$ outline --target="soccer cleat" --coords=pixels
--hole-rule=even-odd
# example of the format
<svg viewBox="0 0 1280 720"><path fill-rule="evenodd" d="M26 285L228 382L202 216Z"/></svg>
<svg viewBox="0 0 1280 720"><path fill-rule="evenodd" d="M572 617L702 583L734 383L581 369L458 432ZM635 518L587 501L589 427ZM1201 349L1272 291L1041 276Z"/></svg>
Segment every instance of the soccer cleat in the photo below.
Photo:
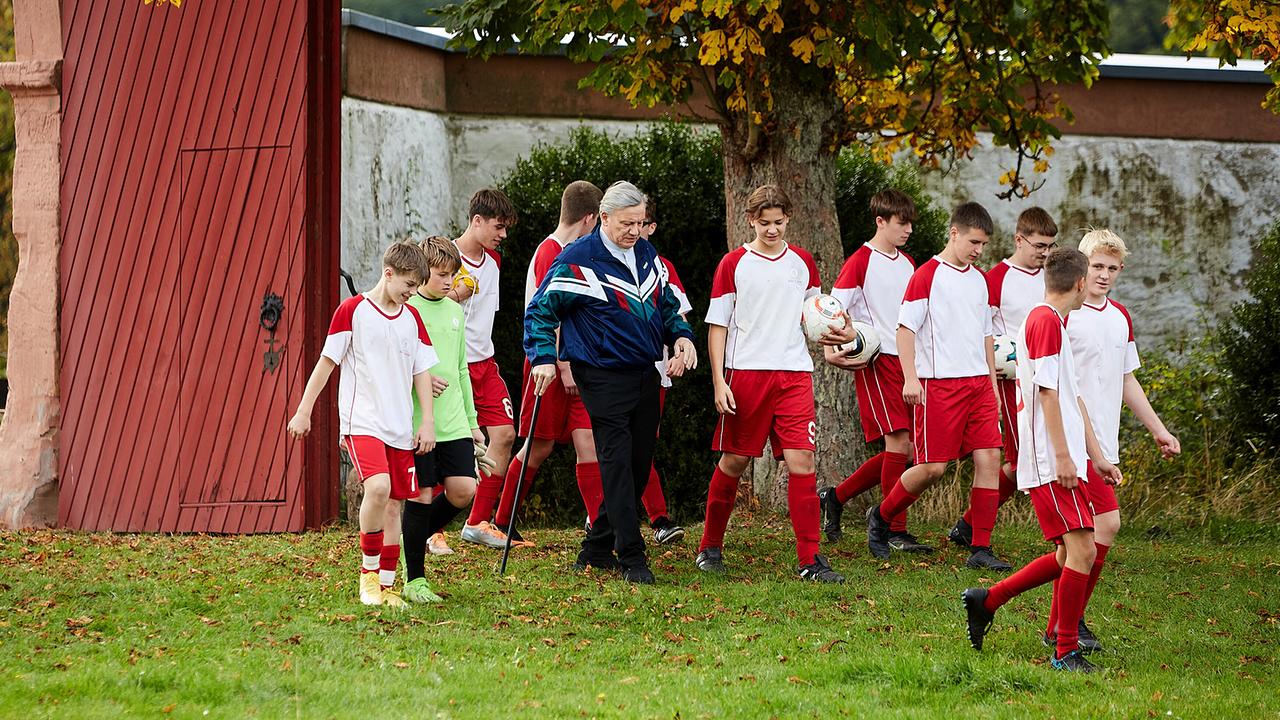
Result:
<svg viewBox="0 0 1280 720"><path fill-rule="evenodd" d="M651 585L656 583L656 578L648 567L644 565L629 567L623 570L622 576L625 581L634 584L647 584Z"/></svg>
<svg viewBox="0 0 1280 720"><path fill-rule="evenodd" d="M832 543L838 542L843 536L841 525L842 514L844 507L836 497L835 487L825 487L818 491L824 525L823 530L828 541Z"/></svg>
<svg viewBox="0 0 1280 720"><path fill-rule="evenodd" d="M400 597L400 595L390 588L382 588L382 605L397 609L402 609L407 607L407 603Z"/></svg>
<svg viewBox="0 0 1280 720"><path fill-rule="evenodd" d="M973 527L961 517L947 534L950 541L959 546L967 549L971 547Z"/></svg>
<svg viewBox="0 0 1280 720"><path fill-rule="evenodd" d="M695 561L696 567L701 571L721 574L725 573L727 569L723 562L722 548L708 548L698 553Z"/></svg>
<svg viewBox="0 0 1280 720"><path fill-rule="evenodd" d="M406 583L403 590L403 598L408 601L416 604L433 603L443 602L443 598L433 592L424 577L420 577Z"/></svg>
<svg viewBox="0 0 1280 720"><path fill-rule="evenodd" d="M487 521L482 521L475 525L464 525L460 535L462 540L473 543L493 548L505 548L506 536L498 527Z"/></svg>
<svg viewBox="0 0 1280 720"><path fill-rule="evenodd" d="M890 553L888 539L890 532L890 527L888 522L884 520L879 511L879 504L869 508L866 514L867 525L868 547L873 557L882 560L888 560Z"/></svg>
<svg viewBox="0 0 1280 720"><path fill-rule="evenodd" d="M822 555L816 555L813 563L802 566L798 569L798 574L802 579L825 583L839 584L845 582L845 577L833 570Z"/></svg>
<svg viewBox="0 0 1280 720"><path fill-rule="evenodd" d="M969 588L962 592L962 600L967 616L967 632L971 646L976 650L981 650L985 636L993 623L994 613L985 609L985 601L990 591L984 588Z"/></svg>
<svg viewBox="0 0 1280 720"><path fill-rule="evenodd" d="M897 551L924 554L934 553L935 549L931 546L926 545L922 543L913 535L905 531L900 532L892 532L889 537L888 543L890 548Z"/></svg>
<svg viewBox="0 0 1280 720"><path fill-rule="evenodd" d="M447 543L444 532L438 532L429 537L428 543L428 551L433 555L450 555L455 553Z"/></svg>
<svg viewBox="0 0 1280 720"><path fill-rule="evenodd" d="M967 567L975 569L987 569L995 571L1006 572L1013 569L1011 565L994 554L990 547L984 546L973 546L973 551L970 557L966 562Z"/></svg>
<svg viewBox="0 0 1280 720"><path fill-rule="evenodd" d="M685 531L682 527L675 524L668 518L664 516L658 519L654 524L654 539L655 543L661 545L672 544L682 541L685 535Z"/></svg>
<svg viewBox="0 0 1280 720"><path fill-rule="evenodd" d="M1078 649L1070 652L1060 658L1056 657L1056 653L1049 658L1052 667L1056 670L1072 672L1089 673L1095 672L1097 668L1084 658L1080 650Z"/></svg>
<svg viewBox="0 0 1280 720"><path fill-rule="evenodd" d="M593 557L585 550L581 550L578 555L572 567L576 572L585 572L590 568L607 571L613 571L621 569L621 565L615 556L611 553L605 556Z"/></svg>
<svg viewBox="0 0 1280 720"><path fill-rule="evenodd" d="M359 580L360 596L361 602L366 605L379 605L383 604L383 592L380 584L378 572L361 572Z"/></svg>
<svg viewBox="0 0 1280 720"><path fill-rule="evenodd" d="M1083 617L1078 624L1078 648L1082 654L1090 654L1098 652L1102 652L1103 649L1096 637L1087 626ZM1051 648L1056 646L1056 632L1049 632L1041 636L1042 643L1046 646Z"/></svg>

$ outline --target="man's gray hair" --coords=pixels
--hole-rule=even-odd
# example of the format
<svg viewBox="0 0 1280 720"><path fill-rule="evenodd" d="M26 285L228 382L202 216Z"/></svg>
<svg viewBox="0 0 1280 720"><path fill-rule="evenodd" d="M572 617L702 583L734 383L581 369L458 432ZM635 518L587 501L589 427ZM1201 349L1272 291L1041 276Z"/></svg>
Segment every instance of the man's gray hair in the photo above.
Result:
<svg viewBox="0 0 1280 720"><path fill-rule="evenodd" d="M608 187L600 202L599 209L602 214L606 213L611 214L618 210L646 204L647 196L631 183L626 181L617 181Z"/></svg>

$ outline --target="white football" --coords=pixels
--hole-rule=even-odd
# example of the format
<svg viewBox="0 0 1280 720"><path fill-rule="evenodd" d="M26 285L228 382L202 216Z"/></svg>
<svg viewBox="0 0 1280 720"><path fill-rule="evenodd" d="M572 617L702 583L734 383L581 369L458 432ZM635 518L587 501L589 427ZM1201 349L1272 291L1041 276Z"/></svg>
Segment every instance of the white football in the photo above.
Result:
<svg viewBox="0 0 1280 720"><path fill-rule="evenodd" d="M999 379L1012 380L1016 377L1017 344L1014 338L1003 335L998 335L993 338L994 342L994 354L996 374Z"/></svg>
<svg viewBox="0 0 1280 720"><path fill-rule="evenodd" d="M868 364L875 359L881 349L881 340L878 331L870 324L854 320L853 326L858 336L855 341L837 347L836 352L860 363Z"/></svg>
<svg viewBox="0 0 1280 720"><path fill-rule="evenodd" d="M829 295L819 294L804 300L801 318L803 328L807 338L812 342L816 342L830 330L842 328L845 324L846 320L841 302Z"/></svg>

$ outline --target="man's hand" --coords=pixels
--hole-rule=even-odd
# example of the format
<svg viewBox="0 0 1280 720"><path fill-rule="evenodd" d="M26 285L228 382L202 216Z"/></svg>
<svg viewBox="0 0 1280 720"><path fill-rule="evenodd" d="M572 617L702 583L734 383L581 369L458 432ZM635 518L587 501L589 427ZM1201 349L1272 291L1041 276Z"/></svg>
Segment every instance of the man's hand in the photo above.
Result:
<svg viewBox="0 0 1280 720"><path fill-rule="evenodd" d="M679 362L683 368L679 374L683 374L685 370L697 369L697 353L693 342L686 338L678 338L673 347L674 351L672 359L672 362Z"/></svg>
<svg viewBox="0 0 1280 720"><path fill-rule="evenodd" d="M917 405L923 403L924 392L922 384L918 379L904 380L903 393L904 402L908 405Z"/></svg>
<svg viewBox="0 0 1280 720"><path fill-rule="evenodd" d="M431 423L424 422L417 430L414 436L415 452L418 454L425 454L430 452L434 449L436 442L433 422Z"/></svg>
<svg viewBox="0 0 1280 720"><path fill-rule="evenodd" d="M1158 446L1163 458L1168 459L1180 454L1180 441L1173 435L1166 430L1161 433L1154 434L1153 437Z"/></svg>
<svg viewBox="0 0 1280 720"><path fill-rule="evenodd" d="M306 436L310 432L311 424L309 414L304 414L301 410L287 423L287 431L290 436L295 439L300 439Z"/></svg>
<svg viewBox="0 0 1280 720"><path fill-rule="evenodd" d="M1063 454L1055 457L1055 476L1054 481L1066 489L1071 489L1078 486L1079 480L1077 469L1072 459L1069 454Z"/></svg>
<svg viewBox="0 0 1280 720"><path fill-rule="evenodd" d="M840 329L830 329L819 338L819 345L835 346L853 342L857 339L857 332L852 323L847 313L842 313L845 319L845 323Z"/></svg>
<svg viewBox="0 0 1280 720"><path fill-rule="evenodd" d="M727 383L716 384L715 391L715 404L717 411L721 414L725 414L732 415L736 414L736 401L732 392Z"/></svg>
<svg viewBox="0 0 1280 720"><path fill-rule="evenodd" d="M560 380L565 389L566 393L570 396L579 396L579 391L571 371L570 363L563 361L557 361L556 365L558 369Z"/></svg>
<svg viewBox="0 0 1280 720"><path fill-rule="evenodd" d="M534 392L536 396L541 396L557 376L557 372L556 367L552 364L548 363L532 367L530 374L530 378L534 384Z"/></svg>
<svg viewBox="0 0 1280 720"><path fill-rule="evenodd" d="M433 397L440 397L445 390L450 386L447 380L438 376L432 375L431 378L432 391Z"/></svg>
<svg viewBox="0 0 1280 720"><path fill-rule="evenodd" d="M1114 485L1120 485L1123 481L1123 477L1121 472L1118 467L1108 461L1094 462L1094 468L1107 484Z"/></svg>

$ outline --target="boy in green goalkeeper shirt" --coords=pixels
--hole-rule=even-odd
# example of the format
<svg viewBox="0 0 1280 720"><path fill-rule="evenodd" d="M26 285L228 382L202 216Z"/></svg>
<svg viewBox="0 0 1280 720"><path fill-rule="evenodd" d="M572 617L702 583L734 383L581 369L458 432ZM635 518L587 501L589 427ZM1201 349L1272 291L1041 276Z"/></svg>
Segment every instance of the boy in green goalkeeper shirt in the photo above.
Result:
<svg viewBox="0 0 1280 720"><path fill-rule="evenodd" d="M488 460L476 449L483 448L484 437L479 429L466 357L464 312L458 303L446 297L461 263L457 249L450 240L433 235L420 243L429 267L428 278L408 302L418 311L439 358L439 364L431 368L436 444L432 453L415 456L418 481L423 490L418 497L406 503L402 528L407 582L403 594L404 599L414 603L438 602L442 599L432 592L425 578L424 565L428 539L445 528L461 511L470 505L476 491L476 462ZM423 410L415 398L414 405L415 424L421 418ZM445 491L438 495L433 489L442 485Z"/></svg>

